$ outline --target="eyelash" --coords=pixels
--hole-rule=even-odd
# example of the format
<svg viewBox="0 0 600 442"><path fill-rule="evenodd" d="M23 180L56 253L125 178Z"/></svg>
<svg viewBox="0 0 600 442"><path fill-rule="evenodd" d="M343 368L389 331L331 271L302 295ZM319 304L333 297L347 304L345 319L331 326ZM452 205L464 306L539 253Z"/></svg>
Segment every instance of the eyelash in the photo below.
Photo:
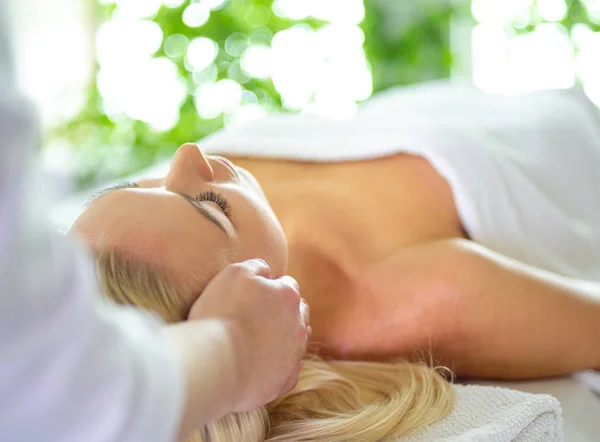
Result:
<svg viewBox="0 0 600 442"><path fill-rule="evenodd" d="M231 207L227 200L223 196L223 195L212 190L211 190L200 193L192 198L199 202L208 201L212 202L218 205L228 218L231 218Z"/></svg>

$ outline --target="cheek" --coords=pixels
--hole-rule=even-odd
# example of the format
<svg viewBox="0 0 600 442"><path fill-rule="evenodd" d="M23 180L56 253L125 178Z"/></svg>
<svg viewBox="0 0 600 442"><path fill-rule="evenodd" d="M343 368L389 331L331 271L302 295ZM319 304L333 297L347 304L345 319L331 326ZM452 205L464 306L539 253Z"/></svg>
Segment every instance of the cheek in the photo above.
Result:
<svg viewBox="0 0 600 442"><path fill-rule="evenodd" d="M280 225L273 215L266 210L255 210L251 217L249 213L243 227L243 231L240 231L240 238L243 245L244 252L246 259L255 258L262 258L267 262L273 271L273 275L278 277L284 275L287 269L287 245L286 240Z"/></svg>
<svg viewBox="0 0 600 442"><path fill-rule="evenodd" d="M267 261L272 268L274 276L279 277L287 273L287 242L279 224L275 224L271 223L271 227L268 236L268 244L266 248L270 256L269 257L270 261Z"/></svg>

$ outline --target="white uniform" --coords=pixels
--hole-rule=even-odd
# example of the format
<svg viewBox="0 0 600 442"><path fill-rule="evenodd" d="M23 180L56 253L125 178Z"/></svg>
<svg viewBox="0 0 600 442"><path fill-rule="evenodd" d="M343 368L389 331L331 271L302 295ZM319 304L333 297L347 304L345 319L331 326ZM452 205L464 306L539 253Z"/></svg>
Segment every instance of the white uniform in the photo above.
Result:
<svg viewBox="0 0 600 442"><path fill-rule="evenodd" d="M0 440L7 442L171 441L176 438L183 407L184 380L182 369L175 353L163 336L158 319L130 309L119 309L102 304L89 261L81 251L59 234L52 234L45 221L49 213L44 206L44 188L35 185L40 181L38 173L27 170L28 160L37 142L34 120L31 111L15 92L6 36L2 34L6 28L0 0Z"/></svg>
<svg viewBox="0 0 600 442"><path fill-rule="evenodd" d="M538 267L576 278L600 280L600 121L597 108L578 90L538 92L514 97L485 94L471 87L434 83L384 92L368 101L353 118L341 121L330 121L309 115L280 115L218 133L201 141L200 145L209 153L316 161L349 161L374 158L405 152L423 156L445 177L451 186L463 226L473 240L500 253Z"/></svg>

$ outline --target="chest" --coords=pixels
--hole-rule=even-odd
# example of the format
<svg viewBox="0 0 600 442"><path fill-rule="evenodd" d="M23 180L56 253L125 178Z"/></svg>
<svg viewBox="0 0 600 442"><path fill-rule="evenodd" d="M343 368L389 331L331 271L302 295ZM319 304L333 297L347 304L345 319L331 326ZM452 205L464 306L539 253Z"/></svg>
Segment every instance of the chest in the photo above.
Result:
<svg viewBox="0 0 600 442"><path fill-rule="evenodd" d="M444 235L459 224L450 190L447 184L424 158L400 154L393 157L361 162L327 164L272 161L249 159L235 159L236 163L249 170L259 181L285 232L290 247L290 265L295 268L295 260L307 262L296 266L307 267L307 263L322 260L333 260L344 266L369 265L380 260L404 246Z"/></svg>

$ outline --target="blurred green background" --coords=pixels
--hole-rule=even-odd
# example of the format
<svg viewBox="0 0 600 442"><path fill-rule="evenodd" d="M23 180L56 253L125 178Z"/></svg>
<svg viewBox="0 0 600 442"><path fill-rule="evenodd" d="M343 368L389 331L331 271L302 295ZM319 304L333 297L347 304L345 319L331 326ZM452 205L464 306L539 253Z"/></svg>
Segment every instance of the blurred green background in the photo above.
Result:
<svg viewBox="0 0 600 442"><path fill-rule="evenodd" d="M501 91L499 76L508 77L498 66L521 36L529 36L528 45L543 32L549 35L549 51L560 54L556 41L568 41L567 55L575 66L585 35L599 35L600 2L572 0L451 1L433 0L344 0L340 1L312 0L104 0L96 4L94 13L97 29L95 44L96 63L82 110L73 118L47 132L48 143L68 146L78 189L131 173L162 159L169 158L180 144L201 139L225 125L242 123L271 112L307 112L342 119L373 93L393 86L449 77L455 72L465 72L465 60L480 61L472 75L486 89ZM567 87L585 77L573 67L574 74L536 74L525 89L548 86ZM524 55L515 72L527 80L534 69L527 66L529 56ZM506 12L502 18L494 7ZM478 41L471 42L470 35L478 36ZM543 53L544 42L535 52Z"/></svg>
<svg viewBox="0 0 600 442"><path fill-rule="evenodd" d="M109 179L136 171L172 154L182 142L197 140L215 131L233 118L234 108L244 107L252 119L252 112L297 112L315 103L318 85L299 85L300 89L307 90L304 97L288 100L282 99L282 89L293 88L294 76L281 71L278 82L267 72L261 73L244 66L250 50L270 47L275 35L285 30L299 31L296 40L281 38L279 55L288 47L302 63L315 65L304 75L314 77L333 65L334 75L344 76L343 70L359 70L362 79L350 81L346 88L362 90L340 99L346 107L338 112L313 111L330 116L343 115L353 110L347 103L364 100L373 92L395 85L449 77L452 63L450 48L450 18L455 7L449 3L425 2L417 10L409 2L361 1L343 1L331 8L311 8L316 2L298 0L283 2L264 0L190 1L163 2L155 12L151 5L143 6L118 2L99 3L96 10L100 22L123 22L129 31L104 25L100 27L96 44L99 61L90 85L84 109L68 123L51 131L49 136L66 140L73 150L77 187L85 187L98 180ZM117 103L118 109L110 109L110 94L125 95L128 91L108 91L111 82L127 81L114 65L126 63L134 51L153 51L140 44L113 60L103 52L116 51L134 33L142 34L146 40L160 40L155 52L147 55L166 63L147 68L173 70L170 80L166 74L137 95L146 94L145 108L166 106L178 110L174 118L164 118ZM302 45L302 36L309 41L311 35L323 35L322 41L334 47L313 57L303 51L314 51L319 41ZM201 100L210 100L211 92L234 104L218 109L202 109ZM336 39L340 40L339 52L353 51L341 60L334 60ZM176 103L165 104L165 95L156 89L161 87L169 90ZM102 40L105 34L113 34L117 40L114 47L108 47L112 42ZM204 85L224 86L212 91L201 92ZM137 68L138 81L144 81L144 69ZM139 26L140 22L151 22L159 26ZM352 39L356 40L354 47L344 47ZM263 63L277 64L278 60L264 60ZM260 51L254 63L261 65ZM232 87L231 80L242 87ZM366 56L363 66L360 59Z"/></svg>

